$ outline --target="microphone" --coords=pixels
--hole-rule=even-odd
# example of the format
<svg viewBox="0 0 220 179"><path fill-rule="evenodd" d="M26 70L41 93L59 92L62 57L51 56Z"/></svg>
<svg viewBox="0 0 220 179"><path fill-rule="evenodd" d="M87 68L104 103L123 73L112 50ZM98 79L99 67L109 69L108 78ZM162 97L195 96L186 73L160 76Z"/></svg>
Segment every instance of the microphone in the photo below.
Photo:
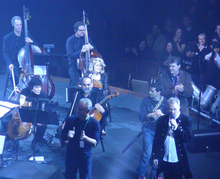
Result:
<svg viewBox="0 0 220 179"><path fill-rule="evenodd" d="M170 122L172 131L173 129L174 131L175 127L172 123L171 125L171 121ZM172 119L176 119L175 118L172 114L170 117L170 121Z"/></svg>

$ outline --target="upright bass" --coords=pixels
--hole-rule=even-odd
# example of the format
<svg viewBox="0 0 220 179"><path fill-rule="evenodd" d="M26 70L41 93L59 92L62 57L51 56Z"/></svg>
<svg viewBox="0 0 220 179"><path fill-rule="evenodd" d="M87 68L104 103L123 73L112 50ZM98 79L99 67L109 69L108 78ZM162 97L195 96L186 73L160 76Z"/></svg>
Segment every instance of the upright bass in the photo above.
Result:
<svg viewBox="0 0 220 179"><path fill-rule="evenodd" d="M54 83L48 74L44 75L38 75L34 73L34 65L33 54L36 53L45 53L45 51L37 46L35 45L30 45L29 43L25 43L25 46L19 51L18 55L18 59L19 65L22 70L22 75L21 73L19 83L20 89L26 88L29 81L32 76L36 76L40 78L42 82L42 91L43 91L47 94L49 99L52 99L55 93L55 87ZM25 39L28 38L28 32L27 21L30 20L31 17L28 9L24 6L23 9L24 26L25 34Z"/></svg>
<svg viewBox="0 0 220 179"><path fill-rule="evenodd" d="M81 69L81 75L84 76L84 75L89 73L93 74L93 58L99 57L102 58L100 54L95 50L94 49L90 49L82 53L79 59L77 59L77 67L80 71ZM86 15L85 11L83 11L83 21L85 28L85 36L84 34L85 40L85 45L89 45L89 41L88 30L87 25L89 25L89 21Z"/></svg>

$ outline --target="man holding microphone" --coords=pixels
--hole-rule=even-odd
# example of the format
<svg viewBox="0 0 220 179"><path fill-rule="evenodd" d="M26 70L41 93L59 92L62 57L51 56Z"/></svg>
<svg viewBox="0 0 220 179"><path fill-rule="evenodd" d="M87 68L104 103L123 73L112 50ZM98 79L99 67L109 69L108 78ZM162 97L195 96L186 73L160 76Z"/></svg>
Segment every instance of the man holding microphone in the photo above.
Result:
<svg viewBox="0 0 220 179"><path fill-rule="evenodd" d="M180 110L180 100L176 97L172 97L168 100L169 110L169 114L167 115L161 116L158 120L156 127L155 135L153 145L152 157L154 165L158 168L157 170L157 174L163 172L165 179L182 179L183 174L187 178L192 178L192 174L190 169L186 152L184 145L184 142L187 142L192 139L192 119L189 117L182 114Z"/></svg>

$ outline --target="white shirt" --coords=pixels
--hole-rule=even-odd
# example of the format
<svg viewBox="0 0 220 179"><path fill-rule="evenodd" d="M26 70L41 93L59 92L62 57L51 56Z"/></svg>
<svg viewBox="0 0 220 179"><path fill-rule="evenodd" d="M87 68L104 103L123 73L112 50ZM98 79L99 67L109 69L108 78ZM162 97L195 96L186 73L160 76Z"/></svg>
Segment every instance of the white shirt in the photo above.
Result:
<svg viewBox="0 0 220 179"><path fill-rule="evenodd" d="M215 63L219 69L220 67L220 54L219 56L218 52L214 58ZM212 52L210 53L205 56L205 60L209 61L212 55Z"/></svg>
<svg viewBox="0 0 220 179"><path fill-rule="evenodd" d="M175 163L179 161L178 158L176 148L174 135L173 137L173 129L171 129L170 119L169 118L168 127L169 125L168 130L168 134L164 142L164 152L165 152L164 154L163 161L173 163ZM180 113L179 111L179 114L174 118L177 119L179 117ZM174 130L176 130L175 128Z"/></svg>

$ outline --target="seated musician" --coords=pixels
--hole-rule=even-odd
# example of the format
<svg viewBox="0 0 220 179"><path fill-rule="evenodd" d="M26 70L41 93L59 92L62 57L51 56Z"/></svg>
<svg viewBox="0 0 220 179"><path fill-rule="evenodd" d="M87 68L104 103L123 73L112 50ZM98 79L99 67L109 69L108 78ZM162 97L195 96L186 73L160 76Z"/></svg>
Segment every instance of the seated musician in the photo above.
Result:
<svg viewBox="0 0 220 179"><path fill-rule="evenodd" d="M21 92L21 94L27 97L32 98L38 99L41 98L46 99L48 98L45 92L42 91L42 82L39 78L35 77L31 79L28 84L28 87L23 89ZM38 144L41 145L45 145L46 143L45 139L43 137L45 132L47 128L47 126L48 125L44 124L37 123L36 126L36 133L33 140L32 141L31 146L32 150L36 150L34 151L39 152L39 149Z"/></svg>
<svg viewBox="0 0 220 179"><path fill-rule="evenodd" d="M93 61L93 87L101 88L103 89L103 93L104 95L108 95L110 91L108 81L108 76L106 72L105 71L105 66L106 66L103 60L104 59L98 58L94 58ZM96 82L100 82L101 83L96 83ZM94 85L98 84L97 85L97 86Z"/></svg>
<svg viewBox="0 0 220 179"><path fill-rule="evenodd" d="M104 103L101 105L98 103L104 98L103 94L98 91L93 89L93 82L91 78L87 77L83 77L82 80L82 90L73 95L73 102L71 106L72 111L71 109L69 115L69 116L77 114L76 113L78 104L80 99L85 98L91 99L93 107L95 107L102 115L102 117L100 121L101 129L103 130L107 123L106 117L108 116L108 112L106 107L106 103ZM103 134L105 134L104 130L103 132L102 130ZM94 118L96 118L95 115Z"/></svg>

